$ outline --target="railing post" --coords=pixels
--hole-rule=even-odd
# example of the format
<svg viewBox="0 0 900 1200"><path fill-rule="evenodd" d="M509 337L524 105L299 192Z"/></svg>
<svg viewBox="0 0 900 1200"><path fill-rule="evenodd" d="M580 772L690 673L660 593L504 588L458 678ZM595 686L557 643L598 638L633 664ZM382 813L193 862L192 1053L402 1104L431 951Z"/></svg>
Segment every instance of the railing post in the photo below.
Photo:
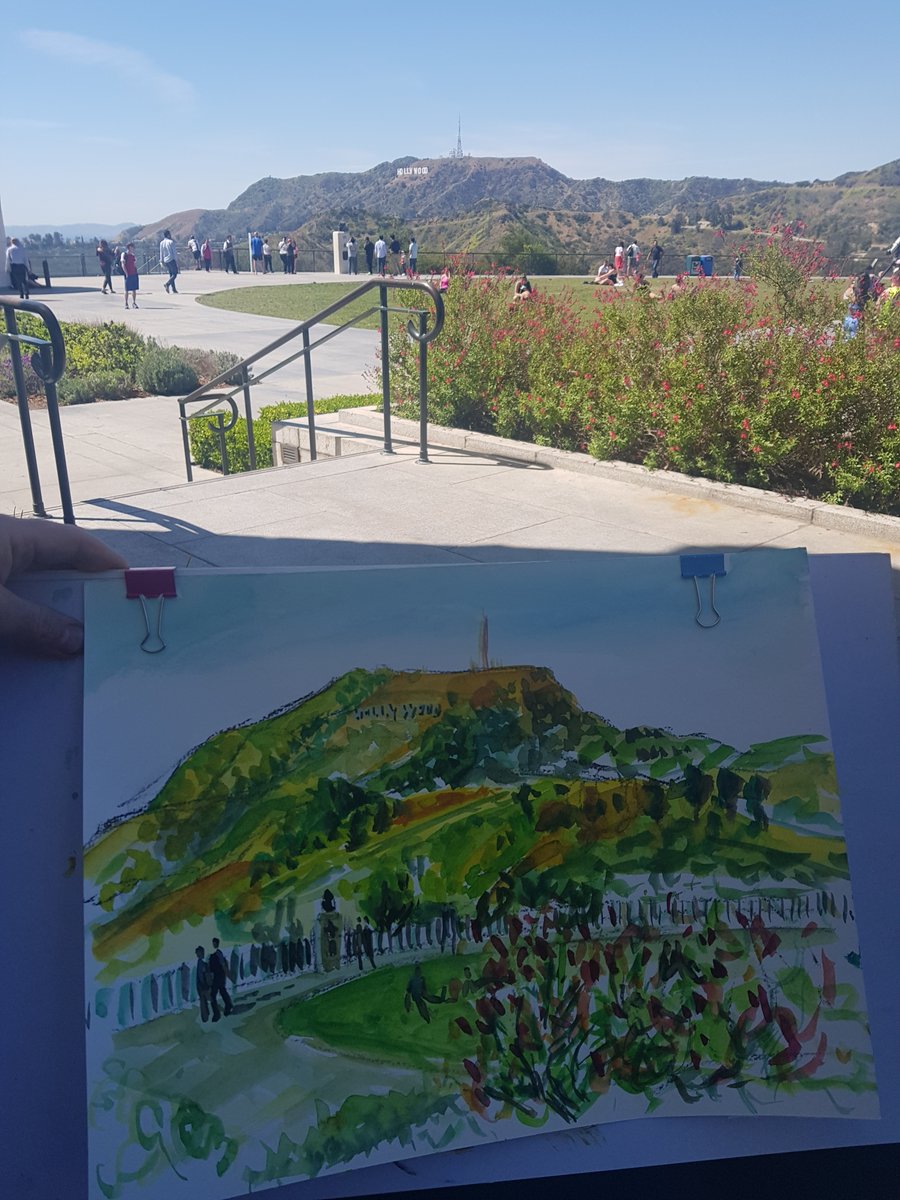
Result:
<svg viewBox="0 0 900 1200"><path fill-rule="evenodd" d="M19 343L11 339L9 346L17 397L17 405L22 433L34 515L45 518L47 514L42 498L41 487L23 368ZM17 319L13 308L4 306L4 312L7 332L12 335L18 335Z"/></svg>
<svg viewBox="0 0 900 1200"><path fill-rule="evenodd" d="M216 422L216 430L218 438L222 465L222 470L223 476L227 476L229 472L228 467L228 456L224 425L224 414L220 412L215 414Z"/></svg>
<svg viewBox="0 0 900 1200"><path fill-rule="evenodd" d="M188 428L188 421L185 414L185 408L183 400L179 400L180 418L182 429L182 436L186 470L187 481L191 483L193 479L192 470L192 463L190 446Z"/></svg>
<svg viewBox="0 0 900 1200"><path fill-rule="evenodd" d="M312 375L310 340L308 329L303 329L302 340L304 351L304 367L306 394L308 427L309 431L309 443L310 461L316 461L317 455L315 424L315 416Z"/></svg>
<svg viewBox="0 0 900 1200"><path fill-rule="evenodd" d="M45 285L48 290L51 288L51 282L48 259L42 259L42 267Z"/></svg>
<svg viewBox="0 0 900 1200"><path fill-rule="evenodd" d="M256 470L256 456L249 374L248 370L245 365L241 370L241 376L244 398L247 429L249 461L249 469Z"/></svg>
<svg viewBox="0 0 900 1200"><path fill-rule="evenodd" d="M427 314L423 310L419 314L419 410L420 424L419 435L420 439L419 462L428 463L427 430L428 417L427 408L427 344L425 340L427 321Z"/></svg>
<svg viewBox="0 0 900 1200"><path fill-rule="evenodd" d="M56 467L64 523L74 525L75 519L72 502L71 491L67 468L63 435L60 418L56 383L49 378L52 374L52 361L49 346L41 345L40 353L44 374L43 384L47 400L47 408Z"/></svg>
<svg viewBox="0 0 900 1200"><path fill-rule="evenodd" d="M388 310L387 305L388 290L386 286L379 285L380 307L382 383L384 438L384 444L383 453L393 455L391 428L390 389L389 344Z"/></svg>

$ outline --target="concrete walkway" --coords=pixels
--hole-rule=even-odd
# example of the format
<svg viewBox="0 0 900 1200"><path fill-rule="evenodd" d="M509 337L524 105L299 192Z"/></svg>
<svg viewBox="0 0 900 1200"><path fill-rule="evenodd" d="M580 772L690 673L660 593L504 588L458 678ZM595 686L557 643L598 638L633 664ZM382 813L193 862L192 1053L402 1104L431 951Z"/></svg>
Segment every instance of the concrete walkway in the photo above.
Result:
<svg viewBox="0 0 900 1200"><path fill-rule="evenodd" d="M229 311L197 303L198 296L237 287L278 287L304 283L335 282L333 274L251 276L188 271L178 276L179 294L166 295L161 275L141 276L140 309L125 311L118 278L116 295L102 295L100 279L64 279L46 297L37 292L34 298L46 303L61 321L121 321L164 344L229 350L245 358L297 324L293 321ZM75 501L179 484L186 479L177 403L173 397L153 397L64 408L61 414L71 486ZM379 334L371 330L351 329L313 352L313 385L316 398L372 392ZM31 511L31 500L16 407L0 401L0 512ZM298 362L252 388L253 410L284 400L305 400L303 363ZM58 505L47 412L33 410L32 417L46 505ZM195 468L195 479L212 474Z"/></svg>

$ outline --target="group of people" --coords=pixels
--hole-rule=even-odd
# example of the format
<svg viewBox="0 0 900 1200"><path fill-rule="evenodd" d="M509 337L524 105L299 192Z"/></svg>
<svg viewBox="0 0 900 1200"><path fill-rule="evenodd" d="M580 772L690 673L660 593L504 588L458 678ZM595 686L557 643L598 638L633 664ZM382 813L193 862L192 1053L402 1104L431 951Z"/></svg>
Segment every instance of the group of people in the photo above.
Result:
<svg viewBox="0 0 900 1200"><path fill-rule="evenodd" d="M407 250L403 250L396 234L392 234L389 243L381 233L374 243L368 235L363 245L363 253L368 274L378 274L385 277L388 273L388 261L390 256L391 273L396 276L416 277L418 273L418 244L414 234L411 238ZM348 274L358 274L358 244L352 233L344 244L343 257L347 264Z"/></svg>

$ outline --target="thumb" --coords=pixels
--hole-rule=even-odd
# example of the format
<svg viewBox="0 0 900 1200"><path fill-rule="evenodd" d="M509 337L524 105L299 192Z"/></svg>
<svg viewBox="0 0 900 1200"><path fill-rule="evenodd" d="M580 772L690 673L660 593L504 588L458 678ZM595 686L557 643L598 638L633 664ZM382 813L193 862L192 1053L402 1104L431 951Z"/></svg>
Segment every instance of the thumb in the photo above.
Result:
<svg viewBox="0 0 900 1200"><path fill-rule="evenodd" d="M66 658L80 653L83 648L83 627L79 622L52 609L29 602L0 587L0 639L21 652L51 658Z"/></svg>

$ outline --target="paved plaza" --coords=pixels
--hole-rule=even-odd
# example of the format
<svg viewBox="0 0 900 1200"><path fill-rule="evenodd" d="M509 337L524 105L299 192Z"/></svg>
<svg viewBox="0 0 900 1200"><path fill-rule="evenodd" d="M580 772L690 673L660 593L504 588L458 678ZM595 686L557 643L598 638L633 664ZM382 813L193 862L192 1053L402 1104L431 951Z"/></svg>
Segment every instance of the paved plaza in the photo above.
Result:
<svg viewBox="0 0 900 1200"><path fill-rule="evenodd" d="M384 455L375 439L369 453L223 478L195 469L196 483L186 484L175 400L151 398L64 408L62 416L78 523L118 548L135 565L277 566L489 561L595 551L660 554L712 547L733 550L765 546L804 547L815 553L889 552L900 567L900 521L884 519L843 531L817 525L802 502L730 500L728 489L657 475L651 488L638 481L633 468L608 475L588 469L579 456L509 459L500 440L464 441L433 448L429 465L417 462L417 449L401 436L395 456ZM78 280L47 299L60 319L123 319L163 342L254 352L293 323L197 305L196 295L228 286L285 286L334 276L255 277L183 272L179 296L165 296L159 276L142 279L141 307L136 314L100 292L99 282ZM378 334L352 329L313 355L316 395L371 392ZM16 409L0 404L0 511L30 511ZM47 504L56 504L45 413L34 413ZM302 368L296 363L279 383L277 393L302 396ZM257 387L256 404L277 399L275 388Z"/></svg>

